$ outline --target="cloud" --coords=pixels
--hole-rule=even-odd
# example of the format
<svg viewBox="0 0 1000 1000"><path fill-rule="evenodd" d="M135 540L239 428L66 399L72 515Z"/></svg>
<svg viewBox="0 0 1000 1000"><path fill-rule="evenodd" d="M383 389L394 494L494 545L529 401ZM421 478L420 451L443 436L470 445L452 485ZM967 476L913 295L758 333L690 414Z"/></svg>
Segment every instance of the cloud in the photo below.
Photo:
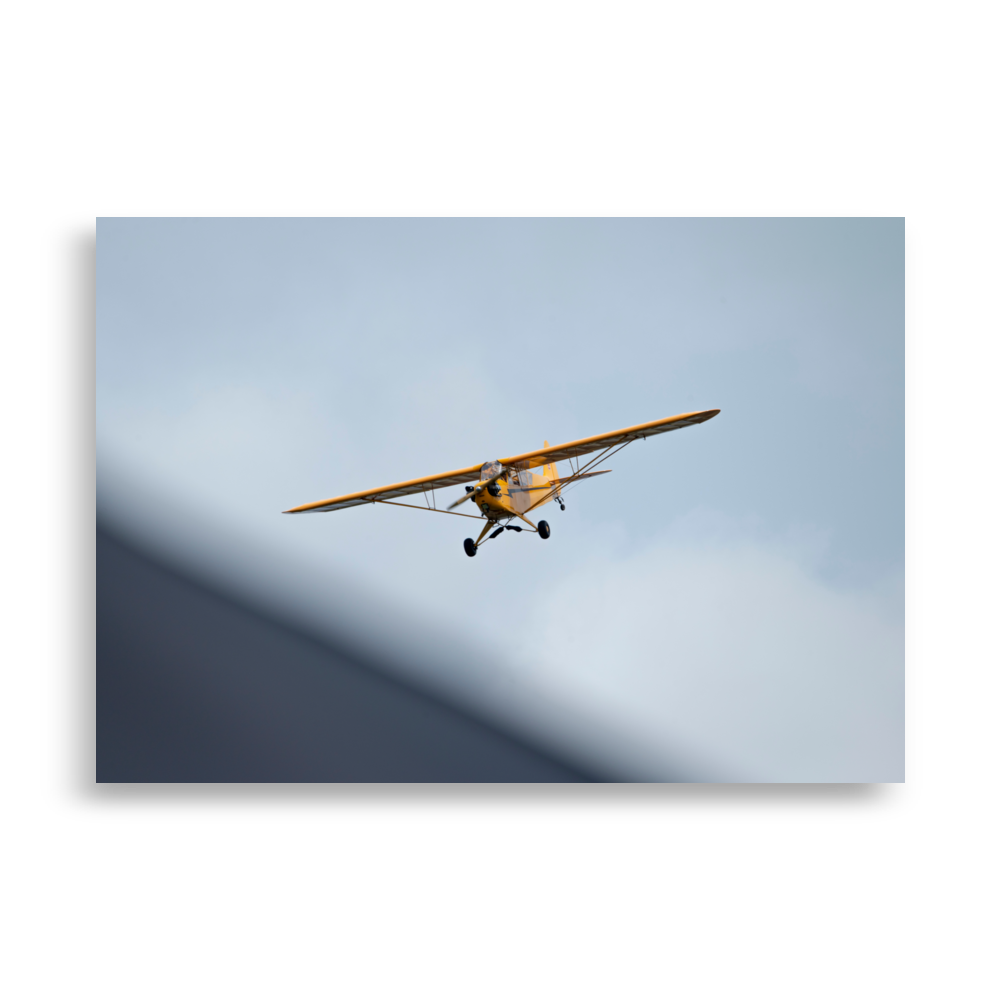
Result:
<svg viewBox="0 0 1000 1000"><path fill-rule="evenodd" d="M728 530L721 533L680 521L633 555L603 556L580 568L535 605L526 634L525 656L554 684L575 684L646 741L679 743L732 780L785 781L891 781L903 778L903 638L901 578L864 590L845 590L826 583L810 568L816 557L810 546Z"/></svg>

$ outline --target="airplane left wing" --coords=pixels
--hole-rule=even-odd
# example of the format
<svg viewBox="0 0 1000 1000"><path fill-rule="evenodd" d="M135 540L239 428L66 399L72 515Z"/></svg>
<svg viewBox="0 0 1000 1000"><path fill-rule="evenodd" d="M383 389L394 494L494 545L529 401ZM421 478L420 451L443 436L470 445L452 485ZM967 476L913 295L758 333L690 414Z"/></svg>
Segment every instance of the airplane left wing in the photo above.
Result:
<svg viewBox="0 0 1000 1000"><path fill-rule="evenodd" d="M434 476L411 480L371 490L354 493L302 505L283 512L291 514L333 511L372 502L388 500L460 484L479 481L481 465L476 465Z"/></svg>

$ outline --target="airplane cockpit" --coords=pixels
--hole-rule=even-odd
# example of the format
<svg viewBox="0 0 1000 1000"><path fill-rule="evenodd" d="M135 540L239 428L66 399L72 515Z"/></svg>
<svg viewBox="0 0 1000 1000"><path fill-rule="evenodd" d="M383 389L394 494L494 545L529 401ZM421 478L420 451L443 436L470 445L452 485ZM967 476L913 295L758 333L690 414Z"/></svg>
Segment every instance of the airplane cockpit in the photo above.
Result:
<svg viewBox="0 0 1000 1000"><path fill-rule="evenodd" d="M484 464L481 469L480 476L480 481L486 481L498 475L503 471L503 467L499 461L491 461ZM498 497L502 494L498 483L494 482L487 487L487 491L491 496Z"/></svg>

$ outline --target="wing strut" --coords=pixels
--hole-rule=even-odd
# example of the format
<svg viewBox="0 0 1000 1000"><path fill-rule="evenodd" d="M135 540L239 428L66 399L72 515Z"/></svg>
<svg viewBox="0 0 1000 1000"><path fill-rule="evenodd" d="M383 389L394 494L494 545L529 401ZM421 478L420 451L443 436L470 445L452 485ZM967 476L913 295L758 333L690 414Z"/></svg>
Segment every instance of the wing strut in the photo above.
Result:
<svg viewBox="0 0 1000 1000"><path fill-rule="evenodd" d="M577 468L573 475L562 481L555 487L545 494L528 508L525 514L550 499L560 492L563 486L582 478L589 468L595 465L605 461L631 443L634 438L625 438L623 442L621 438L580 468L578 457Z"/></svg>
<svg viewBox="0 0 1000 1000"><path fill-rule="evenodd" d="M438 509L439 508L421 507L417 505L406 504L395 501L372 499L371 502L406 507L423 511L451 514L455 516L460 516L469 517L475 519L481 519L481 514L479 517L472 515L462 514L458 512Z"/></svg>

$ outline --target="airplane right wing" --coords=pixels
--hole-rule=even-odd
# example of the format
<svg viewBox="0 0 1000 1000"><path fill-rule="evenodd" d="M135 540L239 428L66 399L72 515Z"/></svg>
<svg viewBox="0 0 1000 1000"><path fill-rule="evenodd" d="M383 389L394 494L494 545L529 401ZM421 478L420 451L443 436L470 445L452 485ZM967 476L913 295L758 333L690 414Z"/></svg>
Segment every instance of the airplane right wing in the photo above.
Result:
<svg viewBox="0 0 1000 1000"><path fill-rule="evenodd" d="M500 460L504 467L527 469L584 455L630 441L648 437L705 422L718 414L719 409L692 412L625 428L609 433L573 441L560 445L547 447Z"/></svg>

